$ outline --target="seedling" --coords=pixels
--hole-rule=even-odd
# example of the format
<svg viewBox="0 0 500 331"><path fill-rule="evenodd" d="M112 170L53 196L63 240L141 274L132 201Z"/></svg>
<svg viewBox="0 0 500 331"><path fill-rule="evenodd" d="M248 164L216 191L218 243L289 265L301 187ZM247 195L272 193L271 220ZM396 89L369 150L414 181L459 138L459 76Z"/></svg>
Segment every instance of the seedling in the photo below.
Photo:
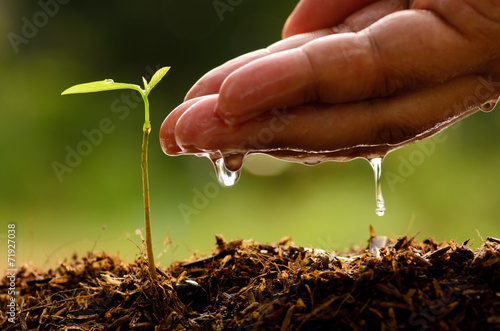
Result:
<svg viewBox="0 0 500 331"><path fill-rule="evenodd" d="M144 206L146 241L148 264L151 277L155 280L157 279L153 253L151 234L150 202L149 195L148 162L147 157L148 149L149 135L151 130L151 126L149 118L149 105L148 96L151 91L160 81L165 75L169 71L170 67L163 67L154 74L149 83L143 76L144 89L137 85L125 83L116 83L111 79L81 84L73 86L65 90L61 95L98 92L125 89L131 89L139 92L144 102L145 110L145 121L143 127L143 134L141 160L143 190Z"/></svg>

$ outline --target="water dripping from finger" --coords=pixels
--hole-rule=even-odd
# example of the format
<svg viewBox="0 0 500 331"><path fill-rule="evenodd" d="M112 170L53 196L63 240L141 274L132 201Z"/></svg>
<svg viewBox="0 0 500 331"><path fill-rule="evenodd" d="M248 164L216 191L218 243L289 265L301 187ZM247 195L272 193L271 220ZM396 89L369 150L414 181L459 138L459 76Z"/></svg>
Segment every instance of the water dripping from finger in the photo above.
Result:
<svg viewBox="0 0 500 331"><path fill-rule="evenodd" d="M377 158L368 159L368 161L372 167L374 172L375 181L376 195L376 207L375 211L376 215L380 216L384 215L386 210L385 205L384 199L382 194L381 179L382 167L383 157L375 157Z"/></svg>
<svg viewBox="0 0 500 331"><path fill-rule="evenodd" d="M241 153L232 153L224 154L220 153L216 156L210 156L215 169L217 179L222 186L229 187L235 185L239 179L241 175L241 170L245 156L245 154Z"/></svg>

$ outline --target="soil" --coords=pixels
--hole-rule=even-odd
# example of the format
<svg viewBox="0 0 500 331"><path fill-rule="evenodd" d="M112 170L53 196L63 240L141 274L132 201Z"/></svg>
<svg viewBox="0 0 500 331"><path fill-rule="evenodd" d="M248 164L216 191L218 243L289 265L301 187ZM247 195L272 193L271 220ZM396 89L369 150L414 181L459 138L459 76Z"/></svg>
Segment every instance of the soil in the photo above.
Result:
<svg viewBox="0 0 500 331"><path fill-rule="evenodd" d="M16 311L13 324L9 317L9 279L4 278L0 284L0 329L5 330L372 330L500 330L500 239L489 237L474 251L465 243L437 242L430 238L420 241L404 236L397 239L376 236L372 231L367 248L339 254L295 246L289 237L275 244L264 244L240 240L226 241L218 235L213 254L202 258L174 263L166 269L158 268L158 281L151 281L143 256L131 264L104 253L91 253L84 257L75 257L48 271L37 270L27 265L19 267L16 280Z"/></svg>

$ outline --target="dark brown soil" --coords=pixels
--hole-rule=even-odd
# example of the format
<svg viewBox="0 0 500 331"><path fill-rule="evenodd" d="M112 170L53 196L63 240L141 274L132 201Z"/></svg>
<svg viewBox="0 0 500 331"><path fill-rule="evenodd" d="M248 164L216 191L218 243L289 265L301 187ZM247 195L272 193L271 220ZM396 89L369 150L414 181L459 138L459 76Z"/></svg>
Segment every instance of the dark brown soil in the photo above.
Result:
<svg viewBox="0 0 500 331"><path fill-rule="evenodd" d="M217 245L212 255L201 259L175 263L167 269L158 269L160 279L156 283L150 279L144 259L140 258L133 263L128 263L105 253L92 253L85 257L72 259L52 270L42 271L26 266L20 267L16 278L17 306L14 324L7 313L9 280L5 277L0 284L1 330L320 330L500 330L500 239L488 238L475 252L464 243L437 243L432 238L419 242L406 236L392 240L372 234L368 248L340 255L294 246L289 238L275 244L248 243L241 240L226 242L221 236L217 236Z"/></svg>

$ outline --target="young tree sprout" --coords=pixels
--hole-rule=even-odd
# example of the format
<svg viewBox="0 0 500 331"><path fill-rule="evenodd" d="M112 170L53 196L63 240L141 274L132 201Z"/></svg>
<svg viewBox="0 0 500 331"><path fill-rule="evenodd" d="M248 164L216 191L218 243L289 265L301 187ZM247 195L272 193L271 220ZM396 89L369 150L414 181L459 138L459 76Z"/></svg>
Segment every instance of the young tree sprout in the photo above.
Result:
<svg viewBox="0 0 500 331"><path fill-rule="evenodd" d="M141 159L144 205L146 240L148 263L150 274L153 279L157 281L157 276L155 266L153 252L151 234L150 204L149 193L148 164L147 158L149 137L151 126L149 118L149 105L148 96L151 91L160 81L165 75L169 71L170 67L163 67L154 74L149 83L143 76L144 89L137 85L124 83L116 83L111 79L81 84L73 86L65 90L61 95L84 93L88 93L106 91L125 89L131 89L139 92L143 98L145 109L145 121L143 127L143 134Z"/></svg>

